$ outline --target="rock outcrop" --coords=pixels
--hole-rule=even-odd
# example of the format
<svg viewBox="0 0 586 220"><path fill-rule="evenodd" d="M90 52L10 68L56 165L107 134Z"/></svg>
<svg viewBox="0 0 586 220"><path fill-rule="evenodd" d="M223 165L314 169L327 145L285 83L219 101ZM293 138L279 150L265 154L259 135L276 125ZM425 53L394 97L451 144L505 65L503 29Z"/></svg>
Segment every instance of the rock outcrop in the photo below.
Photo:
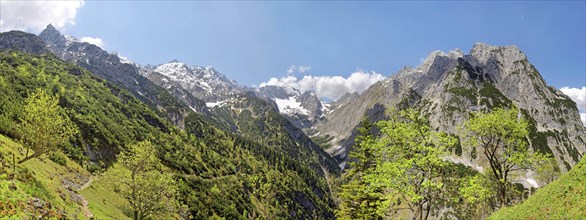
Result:
<svg viewBox="0 0 586 220"><path fill-rule="evenodd" d="M515 46L500 47L477 43L473 47L468 55L464 55L461 51L457 50L446 53L439 51L432 52L418 68L407 67L385 80L375 84L358 96L344 98L334 111L327 115L326 119L317 124L316 129L320 134L333 136L332 147L329 151L341 162L346 160L347 154L354 142L354 136L361 117L365 114L375 121L385 118L385 110L391 108L404 108L409 107L419 109L430 118L432 128L458 136L458 126L471 117L469 113L513 105L520 109L520 115L530 119L530 134L528 138L533 149L553 154L562 170L568 170L579 161L585 150L585 142L586 130L580 119L579 113L575 103L567 96L553 87L547 85L539 73L522 52ZM456 157L472 164L482 165L482 161L477 160L470 152L464 152Z"/></svg>
<svg viewBox="0 0 586 220"><path fill-rule="evenodd" d="M9 32L0 33L0 51L15 50L23 51L23 52L35 54L43 54L48 52L44 41L36 35L24 32L18 31L11 31Z"/></svg>
<svg viewBox="0 0 586 220"><path fill-rule="evenodd" d="M152 82L141 74L139 67L132 63L120 58L116 53L110 53L95 45L77 40L73 37L63 35L50 24L38 36L46 43L49 50L62 59L76 64L87 69L99 77L104 79L131 92L137 98L162 112L174 122L178 127L183 127L183 120L188 113L193 110L199 110L205 112L205 105L202 101L190 96L188 92L182 91L185 96L178 102L164 89Z"/></svg>

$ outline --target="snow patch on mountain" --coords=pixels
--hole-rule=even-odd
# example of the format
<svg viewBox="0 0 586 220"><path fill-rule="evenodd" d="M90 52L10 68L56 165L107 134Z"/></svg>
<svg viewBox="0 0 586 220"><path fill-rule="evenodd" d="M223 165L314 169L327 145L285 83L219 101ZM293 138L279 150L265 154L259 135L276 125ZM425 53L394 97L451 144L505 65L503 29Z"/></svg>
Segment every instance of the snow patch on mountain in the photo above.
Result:
<svg viewBox="0 0 586 220"><path fill-rule="evenodd" d="M131 60L126 57L122 56L119 55L120 62L122 63L129 64L133 64L133 65L135 64L134 61Z"/></svg>
<svg viewBox="0 0 586 220"><path fill-rule="evenodd" d="M192 65L188 65L177 60L173 60L168 63L162 64L151 69L154 71L169 78L169 80L179 84L184 89L188 91L196 97L202 99L207 102L211 103L223 100L230 96L244 91L246 89L239 85L234 81L228 80L225 75L221 74L212 67L204 67Z"/></svg>
<svg viewBox="0 0 586 220"><path fill-rule="evenodd" d="M280 113L291 115L298 114L308 115L310 114L309 110L306 109L302 107L300 102L298 102L294 97L290 97L287 99L283 99L275 98L274 100L278 107Z"/></svg>
<svg viewBox="0 0 586 220"><path fill-rule="evenodd" d="M223 100L225 101L214 102L210 102L206 103L206 105L208 108L212 108L217 106L221 107L222 106L226 103L227 100Z"/></svg>
<svg viewBox="0 0 586 220"><path fill-rule="evenodd" d="M188 66L186 64L172 61L170 62L159 66L154 70L166 76L175 81L183 80L184 79L188 78L192 78L194 77L190 77L190 73L192 73Z"/></svg>

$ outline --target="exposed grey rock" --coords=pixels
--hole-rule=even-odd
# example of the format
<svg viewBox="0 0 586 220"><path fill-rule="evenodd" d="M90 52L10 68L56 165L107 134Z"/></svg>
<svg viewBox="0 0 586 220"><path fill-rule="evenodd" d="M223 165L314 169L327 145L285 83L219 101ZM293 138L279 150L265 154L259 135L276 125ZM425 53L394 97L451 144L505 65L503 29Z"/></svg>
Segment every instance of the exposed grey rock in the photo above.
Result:
<svg viewBox="0 0 586 220"><path fill-rule="evenodd" d="M183 128L183 118L191 111L188 107L195 110L205 111L205 104L193 97L186 97L181 99L182 103L168 103L176 101L173 99L169 99L170 95L162 88L152 82L144 76L140 74L140 68L134 64L121 60L119 56L115 53L110 53L95 45L86 42L82 42L70 36L64 36L50 24L38 36L45 41L49 50L64 60L72 62L87 69L96 75L125 89L131 92L134 96L152 107L164 112L176 125ZM172 105L179 108L167 109L165 105Z"/></svg>
<svg viewBox="0 0 586 220"><path fill-rule="evenodd" d="M164 89L152 82L141 74L139 67L132 63L122 59L115 53L110 53L95 45L86 42L82 42L70 36L64 36L50 24L39 35L40 39L46 43L46 48L60 58L75 64L84 68L101 78L116 86L127 90L135 97L151 107L157 110L170 119L178 127L183 128L185 118L189 112L201 110L203 113L207 109L204 102L193 97L188 97L188 92L182 91L175 91L178 93L182 92L186 95L184 99L176 99ZM90 155L90 160L97 160L103 158L112 158L115 150L102 150L98 152L86 146L85 150L87 155ZM73 70L72 74L76 74Z"/></svg>
<svg viewBox="0 0 586 220"><path fill-rule="evenodd" d="M433 51L418 68L406 67L387 79L373 85L359 96L350 98L344 97L338 101L336 108L315 126L318 132L336 137L332 142L332 147L329 151L341 161L345 159L349 150L353 143L354 136L361 117L366 114L375 121L385 117L384 110L391 108L402 108L409 107L419 109L430 118L431 128L457 135L457 126L469 119L470 113L510 104L517 106L520 110L520 114L530 117L532 131L529 139L533 149L553 153L562 170L567 170L579 160L586 149L584 139L586 133L575 104L570 98L554 88L547 85L539 73L516 46L499 47L476 43L467 56L458 50L447 53ZM454 155L479 167L483 165L482 161L470 157L470 152L465 152L461 155Z"/></svg>
<svg viewBox="0 0 586 220"><path fill-rule="evenodd" d="M40 38L49 43L57 47L61 48L65 48L66 46L67 41L65 37L57 30L55 28L52 24L49 24L39 35Z"/></svg>
<svg viewBox="0 0 586 220"><path fill-rule="evenodd" d="M37 36L36 35L20 31L11 31L7 32L0 33L0 51L15 50L23 51L23 52L35 54L43 54L48 52L45 44L42 39Z"/></svg>
<svg viewBox="0 0 586 220"><path fill-rule="evenodd" d="M166 88L174 86L178 86L188 92L193 96L206 102L216 102L221 101L232 95L246 91L245 87L239 85L234 81L227 79L227 77L216 70L212 67L191 66L173 59L170 62L156 66L149 66L141 69L141 74L162 86Z"/></svg>
<svg viewBox="0 0 586 220"><path fill-rule="evenodd" d="M32 204L34 208L39 209L45 208L44 207L44 203L38 198L33 198Z"/></svg>
<svg viewBox="0 0 586 220"><path fill-rule="evenodd" d="M307 91L303 93L296 89L289 87L269 85L259 88L255 91L258 96L267 100L271 100L279 110L281 114L285 116L289 121L299 128L310 128L318 121L322 119L326 110L323 103L315 93L311 91Z"/></svg>

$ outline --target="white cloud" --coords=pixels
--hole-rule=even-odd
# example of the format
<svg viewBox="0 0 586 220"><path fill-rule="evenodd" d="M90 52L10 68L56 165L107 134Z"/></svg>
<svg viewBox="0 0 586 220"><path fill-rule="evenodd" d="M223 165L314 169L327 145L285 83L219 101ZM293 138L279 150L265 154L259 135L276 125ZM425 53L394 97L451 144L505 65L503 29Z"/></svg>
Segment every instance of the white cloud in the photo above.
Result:
<svg viewBox="0 0 586 220"><path fill-rule="evenodd" d="M562 87L560 90L567 95L576 103L578 108L580 111L580 118L584 125L586 125L586 87L578 88Z"/></svg>
<svg viewBox="0 0 586 220"><path fill-rule="evenodd" d="M311 71L311 67L303 65L292 65L288 68L287 73L289 75L296 73L306 74L310 69Z"/></svg>
<svg viewBox="0 0 586 220"><path fill-rule="evenodd" d="M305 73L309 71L310 69L311 71L311 67L307 66L304 66L302 65L298 67L299 74L300 73Z"/></svg>
<svg viewBox="0 0 586 220"><path fill-rule="evenodd" d="M84 42L85 42L96 45L97 46L101 48L103 48L104 44L103 40L99 38L87 37L82 37L80 40Z"/></svg>
<svg viewBox="0 0 586 220"><path fill-rule="evenodd" d="M57 28L62 28L66 25L74 25L78 9L82 7L84 4L83 0L73 0L71 1L0 1L0 31L17 30L21 30L34 32L43 30L49 22L50 23Z"/></svg>
<svg viewBox="0 0 586 220"><path fill-rule="evenodd" d="M564 87L560 89L560 90L567 95L575 102L576 102L578 108L582 111L586 110L586 87L578 88L574 88Z"/></svg>
<svg viewBox="0 0 586 220"><path fill-rule="evenodd" d="M345 78L341 76L315 76L307 75L300 79L294 76L290 75L280 78L272 78L268 81L260 84L260 87L271 85L280 86L286 86L296 88L302 92L309 91L313 91L320 97L325 97L336 100L346 93L362 92L375 83L384 79L385 77L380 74L372 72L359 72L361 71L352 73L349 77Z"/></svg>

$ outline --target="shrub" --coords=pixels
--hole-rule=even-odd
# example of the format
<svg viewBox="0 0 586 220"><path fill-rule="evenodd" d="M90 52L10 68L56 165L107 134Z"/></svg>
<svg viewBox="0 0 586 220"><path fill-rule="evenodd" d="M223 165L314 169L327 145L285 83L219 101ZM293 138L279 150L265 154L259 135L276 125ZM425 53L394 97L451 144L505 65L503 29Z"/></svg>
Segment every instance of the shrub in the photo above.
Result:
<svg viewBox="0 0 586 220"><path fill-rule="evenodd" d="M52 161L62 166L66 166L66 157L63 153L59 152L53 152L49 153L49 158Z"/></svg>

